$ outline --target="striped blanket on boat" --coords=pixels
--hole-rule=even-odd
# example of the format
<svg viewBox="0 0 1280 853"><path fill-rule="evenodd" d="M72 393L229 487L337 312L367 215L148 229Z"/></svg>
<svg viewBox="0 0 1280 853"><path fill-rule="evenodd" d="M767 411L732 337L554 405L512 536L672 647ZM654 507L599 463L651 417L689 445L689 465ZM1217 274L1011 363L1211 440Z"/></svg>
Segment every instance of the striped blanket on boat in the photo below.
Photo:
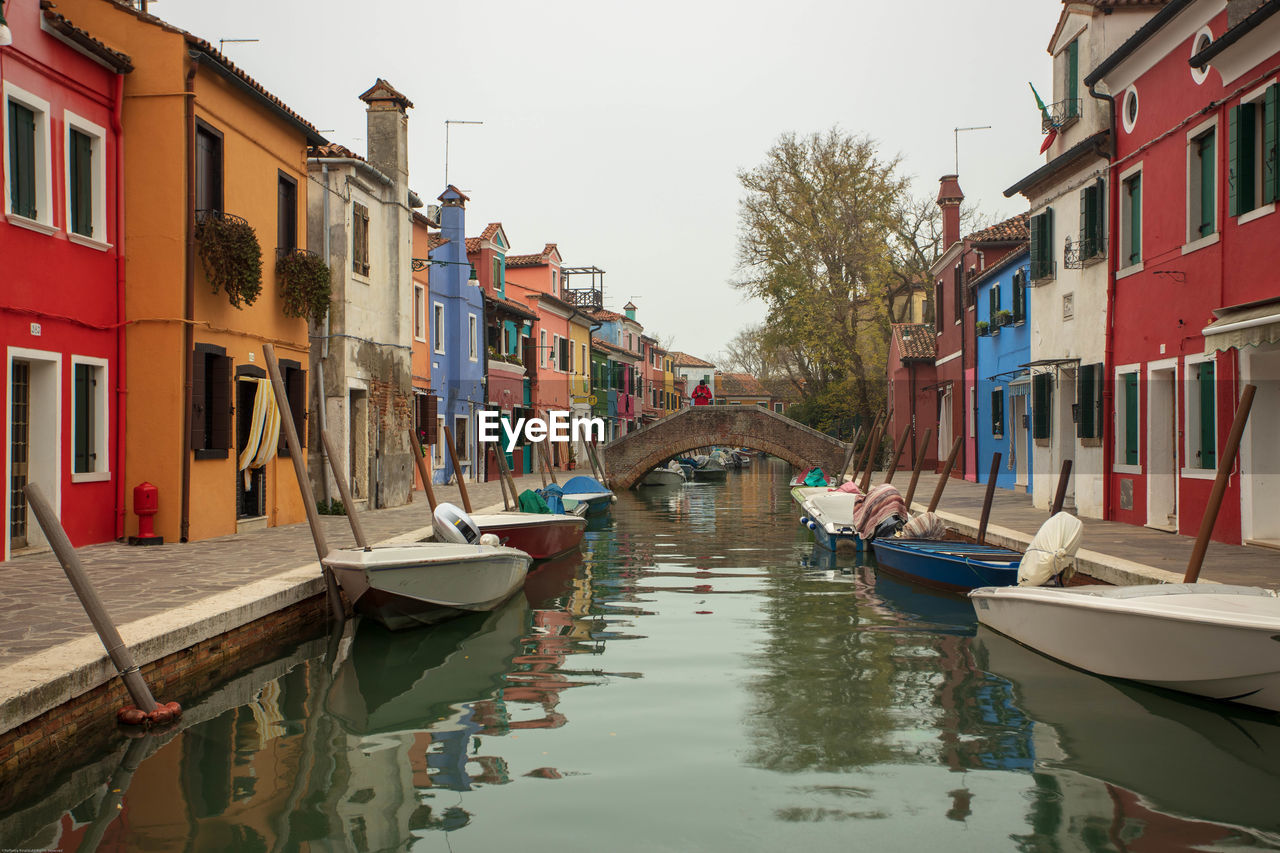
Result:
<svg viewBox="0 0 1280 853"><path fill-rule="evenodd" d="M877 528L896 517L900 521L905 521L908 515L904 501L898 489L890 484L881 484L870 489L867 494L856 502L853 511L852 523L859 536L865 540L874 539Z"/></svg>

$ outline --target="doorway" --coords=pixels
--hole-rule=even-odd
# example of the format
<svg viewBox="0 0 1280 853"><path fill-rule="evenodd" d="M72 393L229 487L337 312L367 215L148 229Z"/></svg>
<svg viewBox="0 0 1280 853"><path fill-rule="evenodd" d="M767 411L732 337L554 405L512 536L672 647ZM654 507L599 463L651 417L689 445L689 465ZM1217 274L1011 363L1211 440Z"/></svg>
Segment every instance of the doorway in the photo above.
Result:
<svg viewBox="0 0 1280 853"><path fill-rule="evenodd" d="M10 350L8 377L9 387L7 414L8 480L8 534L4 543L8 557L23 551L47 550L48 543L30 511L24 489L30 483L38 484L46 498L60 515L59 462L60 433L59 354L28 350Z"/></svg>
<svg viewBox="0 0 1280 853"><path fill-rule="evenodd" d="M1011 398L1012 404L1010 422L1012 431L1013 465L1015 477L1015 486L1025 490L1031 481L1030 474L1031 470L1030 466L1028 425L1027 398L1024 388L1022 393L1015 393Z"/></svg>
<svg viewBox="0 0 1280 853"><path fill-rule="evenodd" d="M237 521L265 516L266 466L234 471L236 481L235 488ZM260 384L253 375L239 375L235 384L236 389L235 408L236 430L235 460L243 453L253 431L255 402Z"/></svg>
<svg viewBox="0 0 1280 853"><path fill-rule="evenodd" d="M360 389L350 389L348 399L348 479L352 496L356 500L367 500L369 492L368 419L368 402L367 393Z"/></svg>
<svg viewBox="0 0 1280 853"><path fill-rule="evenodd" d="M937 457L939 464L939 473L949 456L954 439L953 432L952 390L949 385L939 396L938 431L938 446Z"/></svg>
<svg viewBox="0 0 1280 853"><path fill-rule="evenodd" d="M1242 384L1254 384L1257 389L1241 445L1243 538L1248 543L1280 549L1280 444L1275 435L1275 425L1280 422L1280 344L1248 348L1241 352Z"/></svg>
<svg viewBox="0 0 1280 853"><path fill-rule="evenodd" d="M1147 432L1147 527L1173 532L1178 530L1178 520L1177 413L1177 373L1176 360L1149 364L1147 377L1148 395Z"/></svg>
<svg viewBox="0 0 1280 853"><path fill-rule="evenodd" d="M1064 461L1072 460L1072 469L1069 477L1063 505L1064 509L1074 510L1076 506L1074 495L1076 476L1074 461L1077 436L1076 421L1078 408L1072 404L1077 403L1076 392L1076 368L1072 366L1059 368L1056 375L1057 421L1052 429L1059 453L1056 461L1057 467L1051 471L1053 487L1055 496Z"/></svg>

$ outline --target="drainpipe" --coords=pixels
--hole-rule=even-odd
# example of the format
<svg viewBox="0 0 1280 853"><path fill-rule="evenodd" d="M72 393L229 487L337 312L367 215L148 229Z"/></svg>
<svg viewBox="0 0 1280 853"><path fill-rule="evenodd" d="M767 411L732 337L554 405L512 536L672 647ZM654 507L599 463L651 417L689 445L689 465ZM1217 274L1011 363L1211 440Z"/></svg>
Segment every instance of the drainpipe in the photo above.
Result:
<svg viewBox="0 0 1280 853"><path fill-rule="evenodd" d="M321 432L327 431L327 401L325 387L325 366L329 352L330 320L330 310L326 310L323 326L323 336L321 344L321 355L317 363L315 381L317 385L318 421ZM329 210L331 189L328 163L322 163L322 173L324 180L324 192L322 209L323 215L323 257L326 263L330 262ZM329 500L327 466L320 462L319 471L321 488L320 493L324 500Z"/></svg>
<svg viewBox="0 0 1280 853"><path fill-rule="evenodd" d="M115 140L115 182L116 202L115 223L117 308L116 313L116 419L116 451L115 455L116 503L115 538L119 540L125 537L126 455L126 409L127 401L125 321L126 310L125 297L125 271L124 200L123 176L124 170L122 110L124 74L116 73L113 91L114 102L111 119L112 130Z"/></svg>
<svg viewBox="0 0 1280 853"><path fill-rule="evenodd" d="M193 450L191 442L191 417L194 363L193 318L195 291L195 177L194 172L195 154L194 80L199 64L199 54L189 51L189 65L185 76L184 97L186 188L186 232L184 266L184 341L182 433L180 541L186 543L189 539L191 459Z"/></svg>
<svg viewBox="0 0 1280 853"><path fill-rule="evenodd" d="M1114 352L1115 278L1118 267L1118 253L1121 249L1117 244L1119 232L1117 217L1114 212L1119 210L1119 189L1109 167L1116 157L1115 112L1115 96L1096 91L1096 83L1087 87L1091 97L1107 102L1108 108L1107 114L1110 132L1105 153L1108 161L1108 175L1107 186L1108 196L1107 209L1112 215L1108 217L1108 239L1111 249L1108 253L1104 357L1103 394L1103 519L1112 519L1112 471L1114 455L1114 417L1107 417L1108 413L1114 413L1115 393L1113 377Z"/></svg>

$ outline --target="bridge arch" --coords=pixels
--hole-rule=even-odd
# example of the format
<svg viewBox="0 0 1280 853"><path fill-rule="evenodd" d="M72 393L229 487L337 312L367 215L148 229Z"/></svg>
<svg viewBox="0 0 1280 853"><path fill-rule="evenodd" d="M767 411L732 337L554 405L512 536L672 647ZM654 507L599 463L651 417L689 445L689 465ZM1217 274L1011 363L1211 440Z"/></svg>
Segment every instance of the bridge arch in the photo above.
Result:
<svg viewBox="0 0 1280 853"><path fill-rule="evenodd" d="M603 457L610 484L615 489L629 488L637 484L648 471L670 458L696 448L714 446L748 447L783 459L799 469L818 464L826 471L834 471L844 463L848 444L758 405L690 407L625 435L604 446Z"/></svg>

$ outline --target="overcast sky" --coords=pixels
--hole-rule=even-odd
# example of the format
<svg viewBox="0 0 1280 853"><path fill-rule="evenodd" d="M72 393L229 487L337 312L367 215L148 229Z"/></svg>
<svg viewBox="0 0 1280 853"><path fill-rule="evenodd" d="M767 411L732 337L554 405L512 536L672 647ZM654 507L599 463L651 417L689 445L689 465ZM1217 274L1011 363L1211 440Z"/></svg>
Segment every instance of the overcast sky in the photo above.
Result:
<svg viewBox="0 0 1280 853"><path fill-rule="evenodd" d="M157 0L152 12L208 40L256 38L258 43L225 45L227 56L336 142L365 153L365 107L356 97L382 76L416 103L410 114L410 184L427 201L444 190L445 119L484 121L483 126L454 126L450 135L449 180L470 195L468 234L477 235L489 221L502 221L516 253L534 252L555 241L568 265L604 268L606 306L617 310L631 298L647 331L703 358L721 350L741 327L763 320L764 307L735 291L739 186L735 173L758 164L779 135L839 129L875 138L886 156L898 155L918 194L936 195L938 177L955 169L954 127L991 124L991 130L960 134L959 175L968 200L1000 219L1027 209L1022 198L1005 199L1001 191L1041 164L1039 119L1027 81L1049 99L1051 69L1046 47L1063 4L1057 0L987 0L979 5L945 0L831 0L782 3L753 0L622 3L611 0L321 3L298 0Z"/></svg>

